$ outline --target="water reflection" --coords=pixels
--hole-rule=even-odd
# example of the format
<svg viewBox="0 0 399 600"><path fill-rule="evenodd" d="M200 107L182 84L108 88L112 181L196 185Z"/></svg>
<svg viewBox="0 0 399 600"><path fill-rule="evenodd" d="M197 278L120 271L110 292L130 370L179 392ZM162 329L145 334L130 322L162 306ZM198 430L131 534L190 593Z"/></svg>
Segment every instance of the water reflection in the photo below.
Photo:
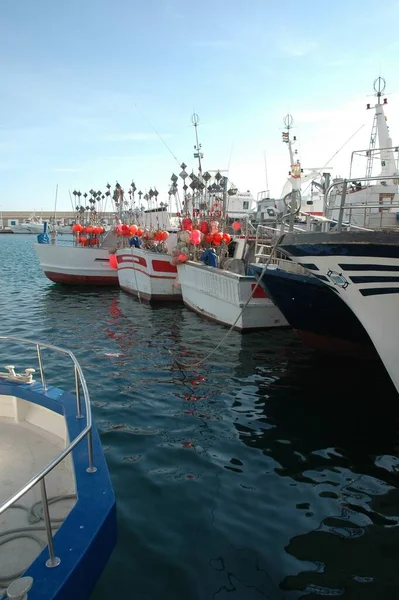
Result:
<svg viewBox="0 0 399 600"><path fill-rule="evenodd" d="M103 600L116 592L129 598L132 582L126 575L134 568L134 585L140 598L152 599L162 595L173 600L223 598L234 592L237 599L314 597L327 594L355 598L390 598L396 575L393 566L397 526L398 398L382 366L320 358L305 348L290 330L246 334L232 333L215 354L198 367L192 365L208 355L224 335L227 329L203 320L182 306L150 307L117 290L71 289L47 285L36 300L33 326L39 326L48 341L73 349L82 364L91 392L95 419L105 448L118 501L119 544L93 598Z"/></svg>

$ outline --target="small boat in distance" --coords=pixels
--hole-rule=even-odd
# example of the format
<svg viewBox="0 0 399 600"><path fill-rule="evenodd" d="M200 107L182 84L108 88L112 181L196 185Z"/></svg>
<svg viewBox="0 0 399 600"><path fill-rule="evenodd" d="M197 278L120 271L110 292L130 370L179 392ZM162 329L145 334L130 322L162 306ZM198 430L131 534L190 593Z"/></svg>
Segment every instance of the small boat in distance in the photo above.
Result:
<svg viewBox="0 0 399 600"><path fill-rule="evenodd" d="M19 374L13 365L8 365L0 375L0 450L1 462L0 487L0 597L25 599L28 592L29 600L54 600L62 598L89 598L116 544L116 521L115 498L98 432L92 420L89 392L79 363L70 351L44 343L14 337L0 336L0 341L10 358L20 357L23 345L23 357L33 358L36 352L36 368L26 368ZM48 384L56 374L53 359L46 364L43 351L53 353L63 358L59 363L64 371L66 355L71 361L71 382L76 391L76 395Z"/></svg>

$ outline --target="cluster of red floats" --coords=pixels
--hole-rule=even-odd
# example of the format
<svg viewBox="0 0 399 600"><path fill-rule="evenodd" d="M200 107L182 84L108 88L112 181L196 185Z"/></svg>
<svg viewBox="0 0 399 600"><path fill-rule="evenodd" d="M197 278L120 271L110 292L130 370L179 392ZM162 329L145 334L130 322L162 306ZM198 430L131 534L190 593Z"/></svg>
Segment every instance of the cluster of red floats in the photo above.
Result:
<svg viewBox="0 0 399 600"><path fill-rule="evenodd" d="M169 237L169 233L167 231L159 230L154 231L141 228L135 225L118 224L116 227L116 235L121 236L128 238L135 236L142 237L143 240L164 241Z"/></svg>
<svg viewBox="0 0 399 600"><path fill-rule="evenodd" d="M100 226L91 226L93 225L84 226L78 223L77 223L72 226L72 231L75 235L77 243L81 244L83 246L94 246L99 245L100 241L98 236L103 234L105 231L104 227Z"/></svg>
<svg viewBox="0 0 399 600"><path fill-rule="evenodd" d="M178 237L178 243L173 252L172 262L176 265L187 261L190 256L190 245L197 246L219 247L223 244L228 244L232 241L232 236L226 232L219 231L219 222L215 220L211 221L201 221L194 224L191 218L187 217L182 219L181 225L182 229ZM237 231L241 229L241 224L235 220L232 224L233 231Z"/></svg>
<svg viewBox="0 0 399 600"><path fill-rule="evenodd" d="M134 224L130 225L124 224L118 224L116 227L115 231L118 236L128 237L126 238L132 237L136 235L140 238L143 234L143 230Z"/></svg>

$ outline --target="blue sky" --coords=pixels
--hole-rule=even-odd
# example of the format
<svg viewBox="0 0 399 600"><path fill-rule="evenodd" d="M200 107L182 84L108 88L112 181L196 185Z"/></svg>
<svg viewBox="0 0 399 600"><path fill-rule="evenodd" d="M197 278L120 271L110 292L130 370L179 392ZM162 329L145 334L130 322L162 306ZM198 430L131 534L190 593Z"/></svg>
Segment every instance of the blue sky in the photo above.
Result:
<svg viewBox="0 0 399 600"><path fill-rule="evenodd" d="M0 0L1 89L0 100L0 208L37 209L53 208L55 185L59 185L58 209L70 209L69 190L103 189L108 181L113 185L117 179L126 188L132 177L143 191L155 185L165 195L171 173L180 169L154 130L158 131L179 161L195 166L193 155L194 133L189 120L194 109L201 118L200 134L207 168L229 169L229 178L242 189L249 189L255 194L265 188L264 151L266 155L269 187L273 196L280 195L288 170L287 147L281 143L282 119L288 111L294 116L303 167L321 167L362 124L360 132L331 163L335 174L346 175L351 150L368 146L372 115L364 109L375 78L381 74L387 79L388 119L394 143L399 134L399 72L397 67L399 2L376 3L369 0L281 2L262 0L206 0L199 4L185 0Z"/></svg>

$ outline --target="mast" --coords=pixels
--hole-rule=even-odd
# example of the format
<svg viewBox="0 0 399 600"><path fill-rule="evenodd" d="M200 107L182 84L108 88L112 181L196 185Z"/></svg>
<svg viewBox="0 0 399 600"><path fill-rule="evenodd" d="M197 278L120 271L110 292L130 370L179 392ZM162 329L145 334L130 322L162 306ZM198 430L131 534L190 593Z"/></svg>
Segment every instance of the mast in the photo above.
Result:
<svg viewBox="0 0 399 600"><path fill-rule="evenodd" d="M291 196L291 201L289 207L291 216L290 223L290 227L293 228L294 219L294 215L299 206L300 200L301 178L301 168L299 160L296 156L298 152L297 150L293 150L293 145L296 141L296 137L294 135L291 141L290 132L291 128L292 130L294 119L289 113L284 119L284 124L287 130L282 133L283 142L288 144L291 168L289 174L290 178L289 180L292 187Z"/></svg>
<svg viewBox="0 0 399 600"><path fill-rule="evenodd" d="M202 165L201 161L203 158L203 153L201 153L201 151L202 145L199 143L198 134L199 116L195 113L194 112L191 119L195 130L196 144L194 147L195 152L194 153L194 158L198 158L198 166L199 176L202 177Z"/></svg>
<svg viewBox="0 0 399 600"><path fill-rule="evenodd" d="M379 77L375 80L373 85L377 99L375 106L375 113L370 141L369 159L367 169L367 173L371 176L372 162L373 158L372 156L376 140L376 133L378 133L378 139L380 151L381 171L380 176L387 176L396 174L395 161L392 145L392 140L390 136L386 118L384 112L384 105L387 105L387 97L381 102L386 86L385 78ZM367 104L367 109L371 108L370 104Z"/></svg>

